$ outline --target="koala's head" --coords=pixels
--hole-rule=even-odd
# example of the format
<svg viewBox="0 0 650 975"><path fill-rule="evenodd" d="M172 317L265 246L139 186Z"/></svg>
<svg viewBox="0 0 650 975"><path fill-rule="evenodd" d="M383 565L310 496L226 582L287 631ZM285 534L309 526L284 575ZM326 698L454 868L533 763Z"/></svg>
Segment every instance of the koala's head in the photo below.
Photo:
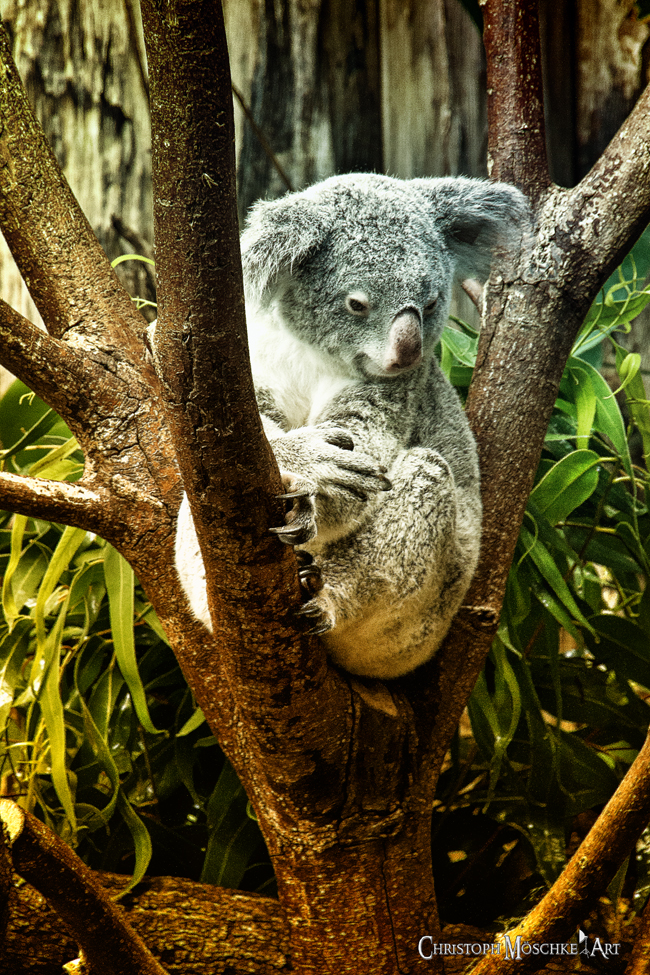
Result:
<svg viewBox="0 0 650 975"><path fill-rule="evenodd" d="M493 245L509 240L526 212L526 199L512 186L473 179L457 178L401 180L373 174L353 174L333 178L275 201L258 203L253 209L241 242L247 301L265 309L275 303L285 324L299 337L338 358L368 376L392 376L414 368L431 356L446 320L454 277L487 277Z"/></svg>

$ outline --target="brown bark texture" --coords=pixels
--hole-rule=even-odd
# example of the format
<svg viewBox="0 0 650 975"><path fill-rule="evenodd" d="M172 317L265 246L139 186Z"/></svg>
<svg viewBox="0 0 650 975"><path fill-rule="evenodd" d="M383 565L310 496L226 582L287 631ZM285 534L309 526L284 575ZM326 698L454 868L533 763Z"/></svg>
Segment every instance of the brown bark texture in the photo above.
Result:
<svg viewBox="0 0 650 975"><path fill-rule="evenodd" d="M490 282L479 359L467 409L480 445L485 509L484 557L468 599L439 655L422 672L387 685L351 679L328 666L323 650L294 624L299 598L294 558L267 533L279 521L277 468L260 429L247 360L237 236L230 85L220 4L185 0L174 5L146 0L143 9L151 75L156 248L160 315L159 380L148 362L140 339L143 325L106 261L31 114L3 36L1 55L0 223L50 334L43 334L6 306L0 308L0 359L63 414L87 455L85 477L72 489L0 476L0 498L10 497L13 510L33 514L44 503L49 514L104 534L132 564L160 617L198 702L249 792L274 863L294 973L379 975L433 970L416 952L422 934L439 935L430 859L430 814L439 766L495 632L508 569L559 381L573 338L594 295L650 214L650 114L647 94L591 174L572 192L550 186L545 172L540 71L524 72L524 61L540 62L536 10L530 0L483 5L493 65L488 87L497 92L490 149L493 173L515 180L533 201L532 221L518 257ZM213 639L190 618L173 572L173 528L180 492L180 470L190 499L206 563L215 633ZM233 971L247 971L246 946L236 946ZM567 937L572 923L563 920L556 937Z"/></svg>
<svg viewBox="0 0 650 975"><path fill-rule="evenodd" d="M240 975L285 975L291 971L284 914L277 900L227 890L178 878L149 878L119 900L118 909L133 930L145 943L169 975ZM9 927L0 952L0 975L61 975L62 965L78 956L76 941L61 924L60 918L37 890L14 875L14 887L10 904ZM130 878L120 874L96 874L97 882L112 899L123 892Z"/></svg>
<svg viewBox="0 0 650 975"><path fill-rule="evenodd" d="M122 975L165 975L164 971L101 886L93 872L77 856L71 848L40 821L9 800L1 799L0 804L0 821L8 836L14 866L22 877L40 890L74 937L90 970L97 975L113 975L117 970Z"/></svg>

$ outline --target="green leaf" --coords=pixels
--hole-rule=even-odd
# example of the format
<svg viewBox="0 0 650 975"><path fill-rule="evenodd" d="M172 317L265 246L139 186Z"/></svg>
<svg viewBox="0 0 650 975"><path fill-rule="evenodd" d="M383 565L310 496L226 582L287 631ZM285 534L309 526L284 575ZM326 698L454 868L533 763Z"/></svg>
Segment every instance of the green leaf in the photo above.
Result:
<svg viewBox="0 0 650 975"><path fill-rule="evenodd" d="M189 734L203 724L205 720L204 714L201 709L197 707L193 713L177 733L177 737L183 737Z"/></svg>
<svg viewBox="0 0 650 975"><path fill-rule="evenodd" d="M625 377L624 385L627 403L633 420L641 434L643 445L644 462L647 470L650 470L650 407L646 395L643 380L639 371L640 361L638 354L626 354L624 350L616 346L616 358L617 370L622 381ZM632 358L632 363L630 367L625 366Z"/></svg>
<svg viewBox="0 0 650 975"><path fill-rule="evenodd" d="M123 254L111 261L111 266L115 268L124 262L130 260L140 261L155 267L155 261L142 255L136 254Z"/></svg>
<svg viewBox="0 0 650 975"><path fill-rule="evenodd" d="M208 822L210 834L200 881L234 889L240 886L261 837L259 827L247 814L247 797L230 763L226 761L208 805Z"/></svg>
<svg viewBox="0 0 650 975"><path fill-rule="evenodd" d="M650 689L650 641L646 632L630 620L622 617L605 614L594 619L593 636L587 638L587 646L597 661L604 663L615 672Z"/></svg>
<svg viewBox="0 0 650 975"><path fill-rule="evenodd" d="M594 451L580 449L564 457L551 468L531 492L530 499L551 524L565 521L571 513L592 495L599 482L597 467L601 463L601 459Z"/></svg>
<svg viewBox="0 0 650 975"><path fill-rule="evenodd" d="M629 477L633 478L632 464L628 446L624 422L615 398L611 395L611 391L604 379L589 363L570 357L568 364L568 372L574 383L579 384L582 373L587 372L596 397L596 426L599 431L606 435L613 445Z"/></svg>
<svg viewBox="0 0 650 975"><path fill-rule="evenodd" d="M26 516L14 515L11 536L10 560L4 577L2 591L2 600L4 616L10 625L18 618L20 609L25 602L14 596L12 581L14 574L17 570L22 553L22 542L27 523ZM20 601L20 606L16 604Z"/></svg>
<svg viewBox="0 0 650 975"><path fill-rule="evenodd" d="M141 881L145 875L152 856L152 845L149 833L145 825L136 812L120 787L117 803L118 809L130 832L134 842L135 856L135 867L133 876L129 884L115 899L121 899Z"/></svg>
<svg viewBox="0 0 650 975"><path fill-rule="evenodd" d="M565 607L574 619L581 623L584 627L593 632L593 627L584 616L577 604L567 584L553 559L546 549L534 538L526 528L522 527L521 534L522 542L539 572L550 588L545 595L548 601L548 607L555 616L554 608L556 600ZM577 636L575 627L569 620L570 632ZM562 625L567 625L566 619L561 619ZM536 591L538 598L542 599L540 592Z"/></svg>
<svg viewBox="0 0 650 975"><path fill-rule="evenodd" d="M60 580L77 550L85 539L86 534L85 529L66 527L63 532L49 563L39 589L34 612L38 650L32 671L32 683L36 678L41 661L41 650L45 643L47 634L45 619L48 602Z"/></svg>
<svg viewBox="0 0 650 975"><path fill-rule="evenodd" d="M25 659L29 651L29 638L32 625L30 620L21 619L11 631L6 631L0 641L0 729L4 728L14 701L16 689L20 687L22 682L21 677Z"/></svg>
<svg viewBox="0 0 650 975"><path fill-rule="evenodd" d="M150 717L146 700L146 696L138 668L135 650L134 629L134 573L127 561L111 546L105 545L104 572L114 647L120 670L129 689L138 718L143 728L151 734L159 734Z"/></svg>

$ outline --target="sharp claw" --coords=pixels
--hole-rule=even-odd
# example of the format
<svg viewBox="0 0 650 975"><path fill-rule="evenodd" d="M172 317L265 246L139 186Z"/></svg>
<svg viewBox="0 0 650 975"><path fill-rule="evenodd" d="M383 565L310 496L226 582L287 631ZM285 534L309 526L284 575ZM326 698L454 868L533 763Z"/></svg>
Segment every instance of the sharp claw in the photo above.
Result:
<svg viewBox="0 0 650 975"><path fill-rule="evenodd" d="M320 635L325 633L332 629L331 623L327 623L317 627L311 628L306 632L310 635Z"/></svg>
<svg viewBox="0 0 650 975"><path fill-rule="evenodd" d="M317 595L323 588L323 582L320 570L315 565L304 569L299 569L299 578L300 584L304 591L313 597Z"/></svg>
<svg viewBox="0 0 650 975"><path fill-rule="evenodd" d="M302 550L295 552L298 563L300 567L312 565L313 561L313 556L307 551Z"/></svg>
<svg viewBox="0 0 650 975"><path fill-rule="evenodd" d="M306 578L310 576L321 576L320 570L317 566L313 565L308 565L304 566L299 566L299 576L301 579Z"/></svg>
<svg viewBox="0 0 650 975"><path fill-rule="evenodd" d="M289 500L297 498L302 498L309 497L309 492L304 489L293 492L289 492L275 496L278 500Z"/></svg>
<svg viewBox="0 0 650 975"><path fill-rule="evenodd" d="M302 605L295 611L297 616L317 616L321 614L321 608L317 605L313 605L310 603L306 603Z"/></svg>
<svg viewBox="0 0 650 975"><path fill-rule="evenodd" d="M269 531L277 535L279 540L285 544L292 545L300 544L303 532L302 528L291 529L286 527L280 527L276 528L270 528Z"/></svg>

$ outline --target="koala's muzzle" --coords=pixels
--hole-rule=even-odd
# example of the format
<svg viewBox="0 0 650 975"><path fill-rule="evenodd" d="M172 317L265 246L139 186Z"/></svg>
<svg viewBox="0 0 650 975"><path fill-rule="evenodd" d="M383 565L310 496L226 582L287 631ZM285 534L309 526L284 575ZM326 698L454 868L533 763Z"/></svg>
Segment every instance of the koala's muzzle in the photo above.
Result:
<svg viewBox="0 0 650 975"><path fill-rule="evenodd" d="M383 367L387 373L394 373L419 364L422 359L422 324L419 312L414 308L406 308L399 312L394 318L390 328Z"/></svg>

